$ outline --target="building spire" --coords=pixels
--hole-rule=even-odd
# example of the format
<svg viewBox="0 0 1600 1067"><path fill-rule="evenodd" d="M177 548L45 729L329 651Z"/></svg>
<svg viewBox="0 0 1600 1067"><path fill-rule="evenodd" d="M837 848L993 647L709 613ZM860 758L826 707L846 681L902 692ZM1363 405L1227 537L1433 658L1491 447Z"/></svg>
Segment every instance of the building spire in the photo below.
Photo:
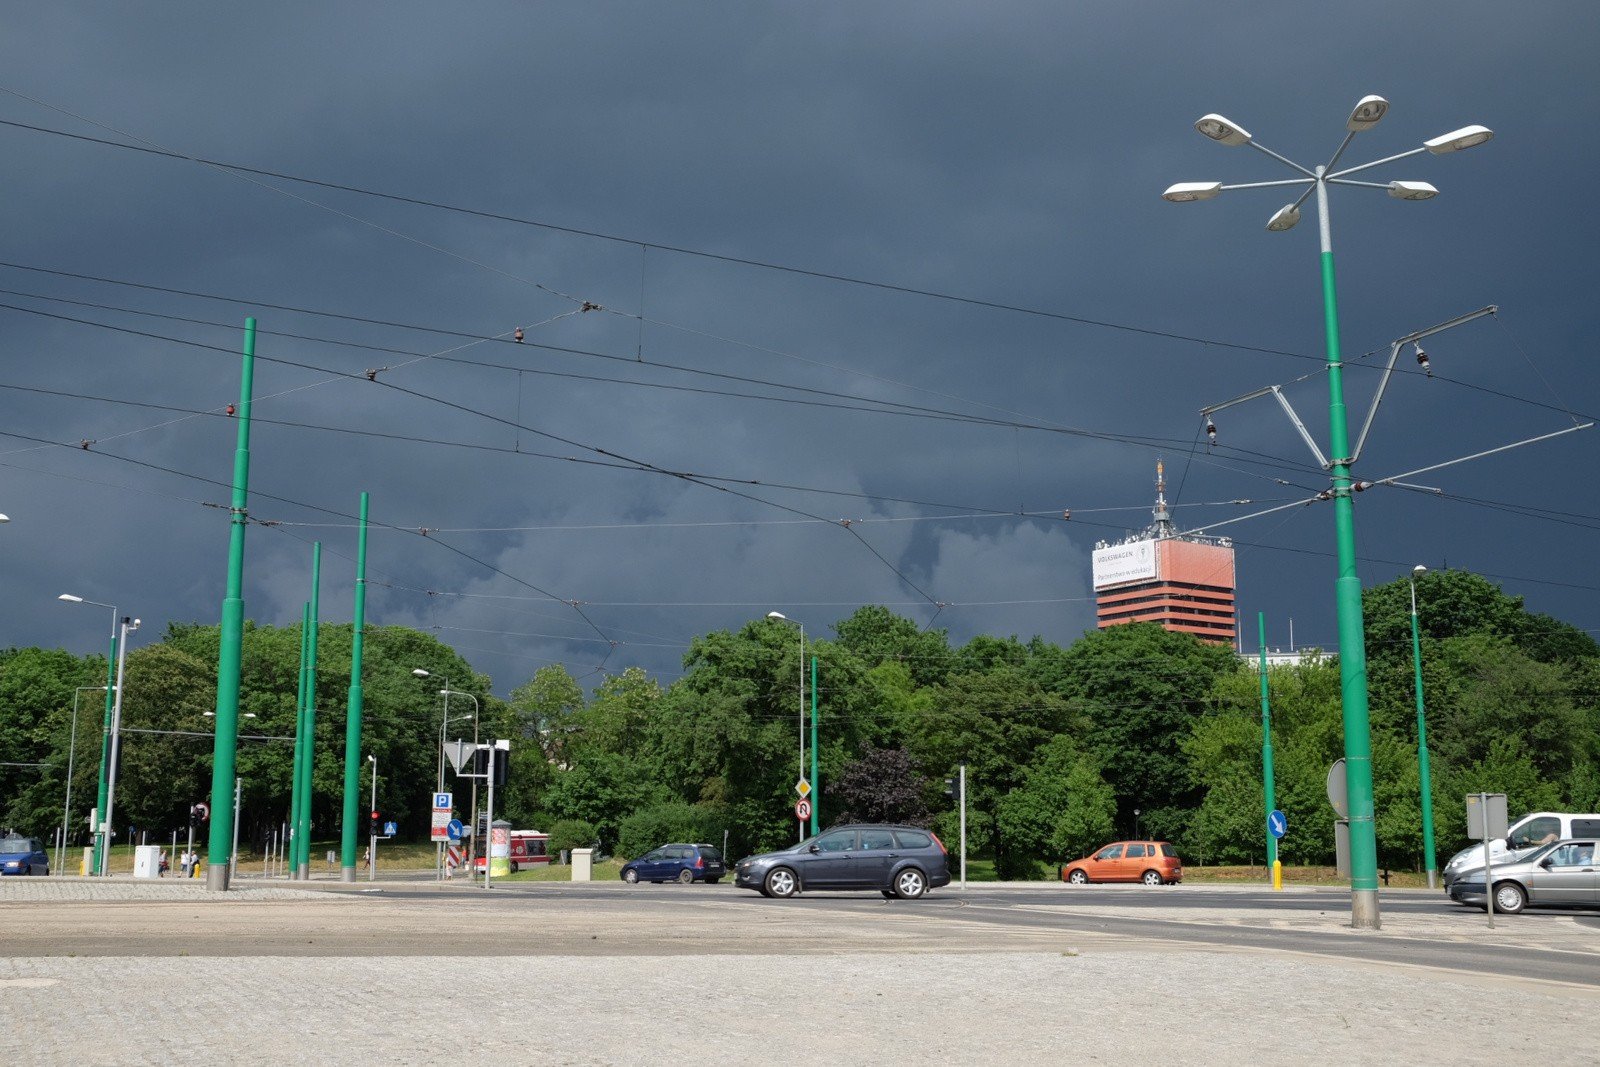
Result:
<svg viewBox="0 0 1600 1067"><path fill-rule="evenodd" d="M1173 537L1175 532L1165 496L1164 462L1158 458L1156 467L1157 475L1156 485L1157 489L1156 502L1152 512L1154 521L1150 534L1156 539L1164 539Z"/></svg>

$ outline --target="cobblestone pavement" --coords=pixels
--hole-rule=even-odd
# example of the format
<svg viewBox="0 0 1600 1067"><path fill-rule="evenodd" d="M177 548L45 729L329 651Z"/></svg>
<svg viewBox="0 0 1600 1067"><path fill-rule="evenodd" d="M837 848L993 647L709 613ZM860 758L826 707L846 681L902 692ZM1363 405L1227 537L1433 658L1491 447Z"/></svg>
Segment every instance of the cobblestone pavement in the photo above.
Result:
<svg viewBox="0 0 1600 1067"><path fill-rule="evenodd" d="M504 1063L629 1063L668 1056L715 1064L778 1058L865 1064L897 1058L960 1064L1070 1059L1094 1064L1260 1062L1520 1062L1559 1054L1561 1033L1600 1007L1596 989L1275 952L1179 947L1151 938L988 927L941 921L936 939L918 908L834 910L738 905L744 898L718 891L640 895L621 888L582 899L532 893L486 901L388 900L382 893L260 886L214 895L186 883L21 879L0 884L0 918L9 934L0 968L0 1019L44 1063L435 1063L488 1053ZM1541 923L1505 923L1517 937L1556 930ZM1594 932L1566 924L1558 937L1577 945ZM1460 921L1448 913L1404 918L1437 926ZM1380 936L1437 936L1419 927ZM1194 916L1215 923L1232 910Z"/></svg>

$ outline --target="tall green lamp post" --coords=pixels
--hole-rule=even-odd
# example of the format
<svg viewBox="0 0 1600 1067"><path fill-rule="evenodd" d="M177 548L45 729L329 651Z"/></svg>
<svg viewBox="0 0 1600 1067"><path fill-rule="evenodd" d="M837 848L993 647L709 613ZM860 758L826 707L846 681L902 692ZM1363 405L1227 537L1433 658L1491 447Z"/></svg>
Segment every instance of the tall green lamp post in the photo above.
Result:
<svg viewBox="0 0 1600 1067"><path fill-rule="evenodd" d="M1424 152L1440 155L1479 145L1493 138L1492 131L1476 124L1439 136L1405 152L1339 170L1334 169L1356 133L1370 129L1384 117L1390 105L1383 97L1368 95L1358 102L1347 121L1347 134L1328 162L1309 169L1257 143L1246 129L1218 114L1206 114L1194 124L1199 133L1224 145L1252 147L1302 175L1291 179L1247 183L1189 182L1172 185L1161 195L1170 202L1206 201L1228 190L1304 186L1297 199L1277 211L1266 224L1270 232L1288 231L1300 221L1300 206L1315 193L1318 213L1327 374L1330 393L1330 457L1322 462L1330 472L1337 550L1336 597L1351 855L1352 926L1361 930L1380 927L1367 685L1360 581L1357 570L1352 493L1351 456L1343 388L1335 277L1328 204L1328 185L1377 189L1399 200L1426 200L1438 194L1431 184L1414 181L1369 182L1349 176ZM1208 424L1208 433L1214 437L1214 424ZM1302 426L1301 433L1316 448Z"/></svg>
<svg viewBox="0 0 1600 1067"><path fill-rule="evenodd" d="M230 513L230 533L226 593L221 612L211 799L205 888L212 891L226 891L230 884L237 747L244 611L242 594L245 536L248 519L248 477L256 320L252 317L245 320L240 391Z"/></svg>
<svg viewBox="0 0 1600 1067"><path fill-rule="evenodd" d="M1410 580L1412 637L1414 668L1414 684L1417 714L1418 752L1424 856L1429 889L1436 887L1437 864L1434 837L1434 823L1432 807L1430 767L1426 736L1419 625L1416 596L1416 578L1425 573L1428 568L1419 564L1413 568Z"/></svg>

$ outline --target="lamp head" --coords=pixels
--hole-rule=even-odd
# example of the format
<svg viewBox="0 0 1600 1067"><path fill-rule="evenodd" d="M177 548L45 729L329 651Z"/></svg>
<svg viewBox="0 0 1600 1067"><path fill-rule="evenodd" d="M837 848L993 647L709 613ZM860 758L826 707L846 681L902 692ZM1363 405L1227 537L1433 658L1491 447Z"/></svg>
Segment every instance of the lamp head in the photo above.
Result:
<svg viewBox="0 0 1600 1067"><path fill-rule="evenodd" d="M1347 122L1347 129L1351 132L1361 132L1377 124L1385 115L1389 107L1388 101L1380 96L1368 95L1359 100Z"/></svg>
<svg viewBox="0 0 1600 1067"><path fill-rule="evenodd" d="M1239 146L1250 142L1252 138L1248 131L1220 115L1212 113L1204 116L1195 123L1196 130L1211 139L1230 146Z"/></svg>
<svg viewBox="0 0 1600 1067"><path fill-rule="evenodd" d="M1493 138L1493 131L1480 125L1472 125L1448 133L1424 142L1424 146L1431 153L1437 155L1453 152L1483 144Z"/></svg>
<svg viewBox="0 0 1600 1067"><path fill-rule="evenodd" d="M1283 207L1272 216L1266 227L1270 232L1282 232L1293 228L1301 220L1301 213L1295 205L1291 204Z"/></svg>
<svg viewBox="0 0 1600 1067"><path fill-rule="evenodd" d="M787 617L784 615L776 611L769 611L765 617L769 619L787 621Z"/></svg>
<svg viewBox="0 0 1600 1067"><path fill-rule="evenodd" d="M1416 201L1430 199L1439 194L1438 190L1430 184L1425 182L1403 181L1392 181L1389 185L1388 191L1390 196L1397 199Z"/></svg>
<svg viewBox="0 0 1600 1067"><path fill-rule="evenodd" d="M58 596L58 600L74 603L82 603L84 598L70 594L65 594L65 593Z"/></svg>
<svg viewBox="0 0 1600 1067"><path fill-rule="evenodd" d="M1412 572L1413 576L1419 576L1425 573L1429 569L1424 565L1420 565L1420 564L1413 567Z"/></svg>
<svg viewBox="0 0 1600 1067"><path fill-rule="evenodd" d="M1211 199L1220 194L1223 185L1219 182L1190 182L1174 184L1162 193L1162 198L1170 202L1179 203Z"/></svg>
<svg viewBox="0 0 1600 1067"><path fill-rule="evenodd" d="M0 512L0 524L7 523L10 521L9 516Z"/></svg>
<svg viewBox="0 0 1600 1067"><path fill-rule="evenodd" d="M431 673L424 669L420 668L416 668L411 671L414 677L423 678L431 677Z"/></svg>

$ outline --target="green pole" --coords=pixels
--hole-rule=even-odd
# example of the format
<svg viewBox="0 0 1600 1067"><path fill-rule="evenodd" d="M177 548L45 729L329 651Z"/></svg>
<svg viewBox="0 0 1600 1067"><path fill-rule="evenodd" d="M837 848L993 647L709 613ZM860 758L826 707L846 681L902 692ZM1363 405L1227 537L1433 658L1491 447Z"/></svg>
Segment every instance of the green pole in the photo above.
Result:
<svg viewBox="0 0 1600 1067"><path fill-rule="evenodd" d="M349 883L356 881L356 838L359 814L359 790L362 702L361 665L363 642L368 505L368 493L362 492L360 499L360 514L353 624L351 680L349 688L346 734L341 836L341 881Z"/></svg>
<svg viewBox="0 0 1600 1067"><path fill-rule="evenodd" d="M1258 640L1260 648L1260 659L1259 668L1263 737L1262 756L1265 812L1267 820L1275 809L1275 790L1273 756L1271 740L1271 728L1264 612L1258 612ZM1270 825L1266 837L1266 849L1268 876L1271 880L1273 867L1278 858L1278 840L1270 831Z"/></svg>
<svg viewBox="0 0 1600 1067"><path fill-rule="evenodd" d="M229 887L236 770L237 739L244 614L242 592L245 532L248 521L249 442L256 321L253 317L245 320L237 438L232 488L227 585L221 620L213 767L206 879L207 890L226 891Z"/></svg>
<svg viewBox="0 0 1600 1067"><path fill-rule="evenodd" d="M112 629L108 659L108 671L101 757L98 784L98 800L95 817L95 823L91 828L91 837L94 847L91 874L104 875L107 869L107 837L100 832L99 825L104 820L109 792L109 756L114 705L115 673L118 645L117 609L113 608Z"/></svg>
<svg viewBox="0 0 1600 1067"><path fill-rule="evenodd" d="M1436 887L1436 859L1431 791L1430 765L1426 737L1419 626L1416 602L1415 577L1411 582L1411 621L1414 667L1414 684L1417 710L1418 752L1425 866L1429 889Z"/></svg>
<svg viewBox="0 0 1600 1067"><path fill-rule="evenodd" d="M299 880L308 880L310 867L310 839L314 794L313 775L315 754L316 698L316 680L319 627L321 543L314 541L313 550L311 599L308 612L306 683L305 724L305 758L301 766L299 819L294 840Z"/></svg>
<svg viewBox="0 0 1600 1067"><path fill-rule="evenodd" d="M1376 929L1382 925L1379 912L1370 729L1360 581L1357 566L1346 406L1344 402L1335 277L1324 166L1315 170L1321 244L1321 267L1330 397L1330 457L1338 568L1336 600L1348 802L1353 928Z"/></svg>
<svg viewBox="0 0 1600 1067"><path fill-rule="evenodd" d="M306 705L308 650L310 619L310 604L306 601L303 605L298 684L294 755L291 784L291 808L289 824L288 858L287 872L291 879L297 879L298 873L293 861L296 848L301 809L303 801L301 789L302 768L306 757L306 744L305 709Z"/></svg>
<svg viewBox="0 0 1600 1067"><path fill-rule="evenodd" d="M814 654L811 659L811 804L810 827L812 835L819 833L820 805L821 800L818 750L818 707L817 684L818 660Z"/></svg>

